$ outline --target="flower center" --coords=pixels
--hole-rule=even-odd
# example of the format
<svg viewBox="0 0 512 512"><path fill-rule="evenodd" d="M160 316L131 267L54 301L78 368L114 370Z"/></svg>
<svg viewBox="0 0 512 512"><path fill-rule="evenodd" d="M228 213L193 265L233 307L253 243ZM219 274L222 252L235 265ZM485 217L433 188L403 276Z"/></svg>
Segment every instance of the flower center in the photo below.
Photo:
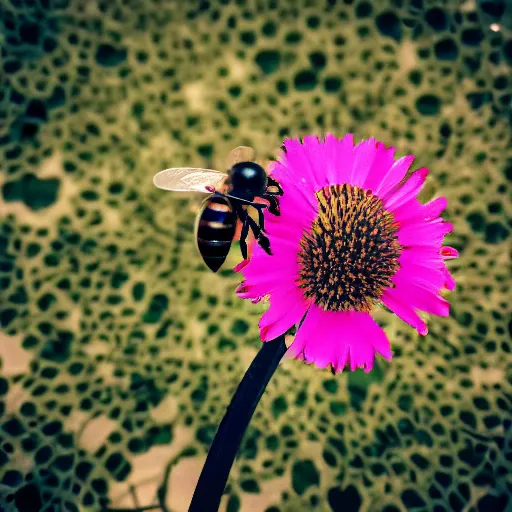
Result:
<svg viewBox="0 0 512 512"><path fill-rule="evenodd" d="M385 289L391 285L391 279L399 268L398 258L402 249L397 238L398 225L392 214L384 208L383 202L370 191L348 184L328 186L316 192L318 203L318 215L309 231L304 234L300 242L299 263L299 285L304 291L305 296L314 300L315 304L327 311L370 311Z"/></svg>

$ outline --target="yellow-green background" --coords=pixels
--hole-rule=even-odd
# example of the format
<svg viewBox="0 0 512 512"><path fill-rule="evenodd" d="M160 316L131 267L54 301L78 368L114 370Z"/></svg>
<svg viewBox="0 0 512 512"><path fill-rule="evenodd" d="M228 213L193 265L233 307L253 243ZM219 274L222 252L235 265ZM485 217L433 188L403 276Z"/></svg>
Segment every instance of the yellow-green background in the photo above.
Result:
<svg viewBox="0 0 512 512"><path fill-rule="evenodd" d="M511 120L512 7L501 1L419 0L222 0L0 0L0 75L1 257L0 503L10 511L14 500L40 495L50 511L100 510L102 503L117 507L155 504L157 493L169 512L185 511L209 444L233 392L260 345L257 322L264 306L239 301L233 292L240 278L229 269L240 259L236 246L222 272L213 276L202 263L195 248L193 225L200 197L175 195L153 188L152 175L166 167L187 165L223 168L227 153L237 145L253 145L262 159L273 156L286 136L353 132L358 140L372 136L418 157L414 164L432 169L424 199L437 194L449 197L446 218L455 224L447 242L460 250L460 259L449 264L458 283L450 318L429 318L430 334L424 338L391 316L379 315L394 346L394 359L366 376L361 371L334 376L290 359L283 362L263 396L232 471L223 511L291 511L504 510L511 505L511 387L509 326L510 232Z"/></svg>

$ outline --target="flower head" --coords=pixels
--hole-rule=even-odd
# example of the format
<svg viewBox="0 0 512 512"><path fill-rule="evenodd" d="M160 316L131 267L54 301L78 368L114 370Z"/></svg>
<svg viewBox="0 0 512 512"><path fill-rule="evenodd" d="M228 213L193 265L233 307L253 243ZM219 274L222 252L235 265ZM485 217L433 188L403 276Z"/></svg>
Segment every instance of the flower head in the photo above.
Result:
<svg viewBox="0 0 512 512"><path fill-rule="evenodd" d="M328 134L324 141L313 136L285 140L283 156L271 167L271 174L281 185L285 193L280 199L281 216L265 215L265 223L273 255L269 256L255 244L250 261L241 263L235 270L243 272L244 280L236 291L240 297L257 301L262 297L269 297L270 307L259 322L261 338L266 341L276 338L295 324L299 327L289 351L293 356L337 372L345 368L372 370L376 353L387 359L392 357L390 343L384 331L371 317L373 308L383 305L423 335L428 334L427 326L417 312L421 311L440 316L449 315L449 303L439 294L443 289L454 290L455 284L445 265L445 260L459 256L456 250L442 245L444 236L452 230L452 225L442 220L440 215L447 205L446 198L438 198L426 204L420 203L417 198L428 174L427 169L419 169L405 177L415 157L407 156L394 160L395 149L371 138L354 146L353 136L349 133L342 140Z"/></svg>

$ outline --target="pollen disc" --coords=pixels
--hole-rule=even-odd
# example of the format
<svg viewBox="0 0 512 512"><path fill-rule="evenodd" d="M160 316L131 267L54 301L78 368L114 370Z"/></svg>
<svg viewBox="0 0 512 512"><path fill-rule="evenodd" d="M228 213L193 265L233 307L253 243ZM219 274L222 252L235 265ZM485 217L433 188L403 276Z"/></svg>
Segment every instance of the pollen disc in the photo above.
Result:
<svg viewBox="0 0 512 512"><path fill-rule="evenodd" d="M318 204L318 214L309 231L305 232L300 242L299 263L299 286L303 289L305 296L314 300L315 304L327 311L370 311L385 289L391 285L391 280L399 268L398 258L402 249L397 238L398 225L392 214L384 208L383 202L370 191L348 184L325 187L316 193Z"/></svg>

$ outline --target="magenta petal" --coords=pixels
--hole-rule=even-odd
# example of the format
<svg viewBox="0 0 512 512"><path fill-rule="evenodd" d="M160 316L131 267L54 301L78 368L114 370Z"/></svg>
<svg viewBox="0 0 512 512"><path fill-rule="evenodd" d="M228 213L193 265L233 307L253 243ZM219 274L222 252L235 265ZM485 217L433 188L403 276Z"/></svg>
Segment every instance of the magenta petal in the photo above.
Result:
<svg viewBox="0 0 512 512"><path fill-rule="evenodd" d="M401 275L408 274L407 279L430 282L433 288L438 288L442 287L442 278L444 263L437 253L434 246L432 249L420 246L421 247L410 247L404 249L399 257L400 269Z"/></svg>
<svg viewBox="0 0 512 512"><path fill-rule="evenodd" d="M319 367L324 368L331 365L335 371L341 371L345 365L349 364L351 370L362 368L369 372L373 366L376 352L389 360L392 356L389 341L384 331L371 317L368 313L351 311L347 312L338 312L324 311L316 306L312 305L303 323L300 327L290 348L290 352L294 357L302 359Z"/></svg>
<svg viewBox="0 0 512 512"><path fill-rule="evenodd" d="M427 289L421 281L408 279L402 268L393 278L393 281L396 286L393 291L395 295L402 303L409 304L414 308L439 316L449 316L449 303L434 290L430 287Z"/></svg>
<svg viewBox="0 0 512 512"><path fill-rule="evenodd" d="M257 244L254 245L252 255L248 264L241 269L241 272L246 279L257 282L268 281L275 278L279 282L285 280L294 279L297 273L298 267L296 254L299 246L298 241L282 239L272 236L272 251L273 255L269 255Z"/></svg>
<svg viewBox="0 0 512 512"><path fill-rule="evenodd" d="M414 159L414 155L407 155L395 161L387 173L383 178L374 191L376 195L382 198L386 196L390 190L394 189L400 182L404 178Z"/></svg>
<svg viewBox="0 0 512 512"><path fill-rule="evenodd" d="M452 259L460 257L459 256L459 254L457 250L453 248L448 246L445 246L441 248L440 254L444 261L445 260Z"/></svg>
<svg viewBox="0 0 512 512"><path fill-rule="evenodd" d="M328 181L330 185L344 183L348 182L354 163L355 156L354 145L354 138L352 134L347 134L339 143L339 165L336 179Z"/></svg>
<svg viewBox="0 0 512 512"><path fill-rule="evenodd" d="M300 290L296 288L288 290L282 290L274 292L270 298L270 308L264 313L259 322L260 334L262 341L267 341L272 340L284 333L292 326L301 321L309 306L309 302L305 300Z"/></svg>
<svg viewBox="0 0 512 512"><path fill-rule="evenodd" d="M337 357L333 358L334 362L333 361L332 367L335 373L342 372L345 367L350 363L350 345L346 344L341 346L338 352Z"/></svg>
<svg viewBox="0 0 512 512"><path fill-rule="evenodd" d="M334 354L335 345L331 340L333 327L334 329L333 317L328 315L326 316L322 315L323 311L313 304L309 309L307 314L303 322L296 333L295 338L289 350L292 356L303 360L308 363L312 363L321 368L327 367L333 358ZM329 343L324 336L329 336Z"/></svg>
<svg viewBox="0 0 512 512"><path fill-rule="evenodd" d="M377 149L375 139L371 138L363 141L356 145L355 150L355 157L349 181L352 185L362 187L365 183L367 176L376 157Z"/></svg>
<svg viewBox="0 0 512 512"><path fill-rule="evenodd" d="M252 299L264 296L272 293L276 290L293 287L296 277L293 273L293 269L289 268L278 268L272 269L265 266L265 262L271 265L270 257L266 255L262 256L255 253L247 266L241 270L245 280L239 286L236 291L239 298L243 298ZM257 272L258 268L263 269L263 272Z"/></svg>
<svg viewBox="0 0 512 512"><path fill-rule="evenodd" d="M423 186L427 176L428 176L428 169L423 168L414 172L402 186L395 191L390 192L385 198L385 204L386 208L392 211L408 201L417 197L418 194Z"/></svg>
<svg viewBox="0 0 512 512"><path fill-rule="evenodd" d="M328 186L332 183L336 183L338 179L339 166L338 161L340 155L339 146L340 142L338 140L335 136L331 134L327 134L325 139L324 148L325 160L326 164L325 171L325 179L323 182L323 186Z"/></svg>
<svg viewBox="0 0 512 512"><path fill-rule="evenodd" d="M299 208L302 210L306 209L316 213L316 199L312 190L308 190L306 186L301 186L297 176L290 176L286 173L285 177L280 179L276 177L281 184L285 195L279 197L281 216L289 216L293 214L293 212ZM267 214L268 221L281 221L281 217L278 217L271 214Z"/></svg>
<svg viewBox="0 0 512 512"><path fill-rule="evenodd" d="M294 253L298 250L300 241L305 230L310 228L313 221L314 215L310 215L303 210L300 215L296 215L298 210L294 209L274 219L269 217L265 226L267 236L272 239L277 238L278 242L277 243L278 253L281 248L279 244L283 243L294 244ZM291 213L295 211L295 215Z"/></svg>
<svg viewBox="0 0 512 512"><path fill-rule="evenodd" d="M350 370L354 371L358 368L363 368L366 373L370 372L373 369L375 357L375 350L371 342L363 342L356 345L351 345L349 350L350 356Z"/></svg>
<svg viewBox="0 0 512 512"><path fill-rule="evenodd" d="M401 279L408 282L415 282L431 290L436 291L444 287L445 277L443 270L437 263L434 265L426 265L420 260L415 260L415 251L404 250L399 258L401 269L399 270Z"/></svg>
<svg viewBox="0 0 512 512"><path fill-rule="evenodd" d="M288 286L294 281L290 279L288 282L283 280L279 281L275 277L264 275L261 280L245 280L236 288L236 293L239 298L248 299L256 299L273 293L277 290L283 287L283 285Z"/></svg>
<svg viewBox="0 0 512 512"><path fill-rule="evenodd" d="M234 267L233 270L235 272L239 272L249 263L249 259L245 260L243 260Z"/></svg>
<svg viewBox="0 0 512 512"><path fill-rule="evenodd" d="M419 334L424 336L428 334L428 328L426 324L409 304L405 303L398 299L394 290L392 289L388 289L383 293L382 300L383 304L387 307L402 320L410 325L417 330Z"/></svg>
<svg viewBox="0 0 512 512"><path fill-rule="evenodd" d="M371 191L376 192L378 187L394 164L394 160L395 148L393 147L387 148L382 142L376 142L376 152L375 157L366 177L364 188Z"/></svg>
<svg viewBox="0 0 512 512"><path fill-rule="evenodd" d="M245 281L241 282L236 289L236 294L239 298L244 299L259 300L263 296L267 294L267 292L262 292L249 285L247 285Z"/></svg>
<svg viewBox="0 0 512 512"><path fill-rule="evenodd" d="M443 271L445 279L445 281L444 285L447 290L451 291L455 290L456 286L456 284L454 278L453 278L448 270L444 264L442 270Z"/></svg>
<svg viewBox="0 0 512 512"><path fill-rule="evenodd" d="M325 139L324 148L324 154L321 161L324 168L326 178L322 186L326 186L349 182L355 156L354 147L354 139L352 134L347 134L341 140L337 139L333 134L328 134Z"/></svg>
<svg viewBox="0 0 512 512"><path fill-rule="evenodd" d="M411 199L397 208L393 210L393 214L397 222L401 224L408 222L414 223L429 221L437 219L447 205L447 201L445 197L440 197L426 204L422 204L415 198Z"/></svg>
<svg viewBox="0 0 512 512"><path fill-rule="evenodd" d="M318 189L318 173L315 172L314 160L309 157L312 152L317 152L316 146L307 146L303 144L297 139L287 139L284 144L287 153L282 157L282 162L286 167L290 176L297 182L302 183L312 191Z"/></svg>
<svg viewBox="0 0 512 512"><path fill-rule="evenodd" d="M411 261L419 265L430 267L435 267L437 268L442 261L439 255L439 248L433 244L429 246L422 245L418 246L405 247L400 257L405 259L404 262Z"/></svg>
<svg viewBox="0 0 512 512"><path fill-rule="evenodd" d="M286 201L292 200L301 208L316 209L316 200L310 184L300 178L295 170L289 167L289 163L285 154L276 162L272 162L269 166L271 176L279 182L285 193L279 199L280 203L286 197ZM281 211L286 213L286 209L281 205ZM268 214L268 218L273 217Z"/></svg>
<svg viewBox="0 0 512 512"><path fill-rule="evenodd" d="M444 317L449 316L450 305L448 301L442 297L425 290L419 289L415 291L415 300L414 304L421 310L433 315ZM424 292L420 294L420 290Z"/></svg>
<svg viewBox="0 0 512 512"><path fill-rule="evenodd" d="M397 233L399 243L403 246L409 247L420 246L429 246L436 245L440 246L445 235L453 230L453 226L451 223L443 222L439 219L429 223L408 223L401 227Z"/></svg>
<svg viewBox="0 0 512 512"><path fill-rule="evenodd" d="M302 144L306 151L310 151L314 148L316 149L323 144L319 137L315 135L306 135L308 136L304 136L302 140Z"/></svg>
<svg viewBox="0 0 512 512"><path fill-rule="evenodd" d="M415 197L408 202L393 210L393 215L395 219L399 224L403 224L417 222L424 222L426 214L425 205L421 204Z"/></svg>
<svg viewBox="0 0 512 512"><path fill-rule="evenodd" d="M424 205L425 215L424 220L433 220L440 216L441 213L446 209L448 202L445 197L439 197L429 202Z"/></svg>
<svg viewBox="0 0 512 512"><path fill-rule="evenodd" d="M256 303L260 302L267 293L261 293L256 289L247 284L246 281L244 281L238 285L235 292L238 297L242 299L247 299L252 301L250 302Z"/></svg>

